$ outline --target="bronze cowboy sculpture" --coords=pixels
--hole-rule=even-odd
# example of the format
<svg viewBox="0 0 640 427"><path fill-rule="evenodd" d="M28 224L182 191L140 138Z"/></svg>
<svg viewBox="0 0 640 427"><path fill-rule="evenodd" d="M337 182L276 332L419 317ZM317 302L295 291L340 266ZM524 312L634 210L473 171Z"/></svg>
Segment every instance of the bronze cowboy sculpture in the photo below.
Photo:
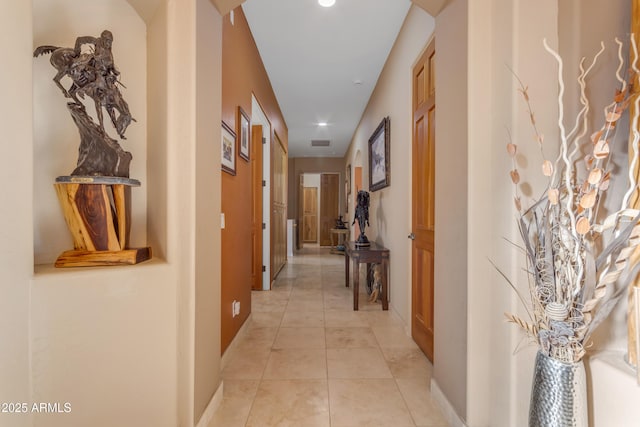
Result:
<svg viewBox="0 0 640 427"><path fill-rule="evenodd" d="M80 143L77 164L70 176L57 176L54 186L66 221L73 239L74 249L63 252L55 262L55 267L76 267L126 265L136 264L151 258L151 247L130 248L130 232L132 221L131 188L141 186L138 180L129 178L129 169L132 155L121 147L118 140L109 136L105 130L103 109L106 111L119 138L124 139L127 128L134 120L120 91L120 73L116 67L112 53L113 35L109 30L103 30L99 37L87 36L77 37L73 48L45 45L37 47L33 53L34 57L50 53L50 63L58 71L53 80L67 100L67 108L80 134ZM93 101L98 122L89 115L83 101L87 95ZM69 77L71 84L66 83L61 81L65 77Z"/></svg>
<svg viewBox="0 0 640 427"><path fill-rule="evenodd" d="M123 150L115 139L110 138L104 130L103 108L106 110L119 137L125 139L125 132L130 123L135 120L130 114L128 105L122 96L118 85L123 86L119 81L120 74L115 65L111 49L113 42L113 34L106 29L99 37L87 36L77 37L74 48L69 48L46 45L35 48L34 58L44 54L51 54L50 63L58 71L53 79L65 97L71 99L67 106L81 135L81 143L78 164L72 175L94 175L128 177L131 154ZM81 100L86 94L95 102L95 110L98 117L98 125L89 116ZM61 79L67 75L73 82L68 89L62 85ZM93 48L86 52L82 52L83 45L89 45Z"/></svg>

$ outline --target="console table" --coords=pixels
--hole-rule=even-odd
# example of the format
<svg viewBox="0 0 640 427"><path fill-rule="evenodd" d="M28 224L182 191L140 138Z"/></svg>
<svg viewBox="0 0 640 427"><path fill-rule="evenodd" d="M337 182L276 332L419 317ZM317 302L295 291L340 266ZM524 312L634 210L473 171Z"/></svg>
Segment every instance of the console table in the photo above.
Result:
<svg viewBox="0 0 640 427"><path fill-rule="evenodd" d="M330 253L344 255L344 249L339 249L339 246L344 245L348 239L350 231L348 228L342 229L332 228L330 230L331 248ZM337 244L335 239L337 235Z"/></svg>
<svg viewBox="0 0 640 427"><path fill-rule="evenodd" d="M354 311L358 311L359 287L359 269L360 263L366 263L367 267L373 263L380 263L383 269L382 274L382 310L388 310L388 280L389 258L389 250L373 242L367 247L356 247L355 242L345 242L345 279L346 287L349 287L349 279L350 271L349 264L350 258L353 262L353 295Z"/></svg>

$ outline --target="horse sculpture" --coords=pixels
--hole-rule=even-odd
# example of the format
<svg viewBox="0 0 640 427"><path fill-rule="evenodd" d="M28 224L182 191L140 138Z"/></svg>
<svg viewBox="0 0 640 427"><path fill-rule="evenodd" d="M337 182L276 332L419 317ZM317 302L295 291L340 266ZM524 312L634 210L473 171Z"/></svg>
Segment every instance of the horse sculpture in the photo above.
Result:
<svg viewBox="0 0 640 427"><path fill-rule="evenodd" d="M119 73L113 63L113 57L111 53L111 46L113 39L111 32L105 30L99 38L88 36L77 38L75 48L68 48L49 45L44 45L36 48L33 55L37 57L44 54L51 54L50 63L58 71L53 80L61 90L64 96L71 99L76 103L83 105L77 95L83 98L85 94L93 99L100 127L104 131L103 113L102 108L106 109L114 127L121 138L126 139L124 135L127 127L134 120L129 111L128 105L122 96L117 86ZM81 53L82 44L94 44L94 53ZM73 83L68 90L61 84L61 79L66 76L70 77ZM115 117L117 109L119 116Z"/></svg>
<svg viewBox="0 0 640 427"><path fill-rule="evenodd" d="M40 46L34 50L34 57L50 54L50 63L58 71L53 80L65 97L71 100L67 104L67 108L80 134L80 145L78 151L78 162L71 176L96 176L129 177L129 167L132 157L131 153L123 150L116 139L111 138L104 129L103 108L106 110L119 137L125 139L125 131L133 119L118 87L120 74L115 66L112 52L113 34L106 29L99 37L85 36L76 38L74 49L49 45ZM88 96L94 101L97 121L89 115L85 106L80 100ZM73 83L67 89L60 80L64 77L69 77ZM90 45L92 49L87 49L83 52L83 45Z"/></svg>
<svg viewBox="0 0 640 427"><path fill-rule="evenodd" d="M75 61L79 59L74 49L70 48L63 48L55 46L45 45L35 49L33 56L37 57L44 54L51 54L50 61L51 65L59 72L54 76L53 80L67 98L72 98L75 102L80 103L80 101L76 95L77 89L82 86L87 84L88 80L83 84L82 80L77 80L77 76L72 76L71 72L71 68ZM73 84L69 90L63 87L60 81L65 75L67 75L72 78Z"/></svg>

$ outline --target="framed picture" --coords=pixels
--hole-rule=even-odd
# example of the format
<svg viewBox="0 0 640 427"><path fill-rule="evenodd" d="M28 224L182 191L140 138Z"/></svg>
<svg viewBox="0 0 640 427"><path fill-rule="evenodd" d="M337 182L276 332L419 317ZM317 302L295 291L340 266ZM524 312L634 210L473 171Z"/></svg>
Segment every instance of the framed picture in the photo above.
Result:
<svg viewBox="0 0 640 427"><path fill-rule="evenodd" d="M250 156L250 120L248 116L240 106L238 106L237 118L236 121L238 129L237 133L239 137L239 148L238 153L240 157L249 162Z"/></svg>
<svg viewBox="0 0 640 427"><path fill-rule="evenodd" d="M235 151L236 153L236 134L223 120L222 124L221 143L221 164L222 170L232 175L236 175Z"/></svg>
<svg viewBox="0 0 640 427"><path fill-rule="evenodd" d="M390 185L390 120L387 116L380 123L369 140L369 191L374 192Z"/></svg>
<svg viewBox="0 0 640 427"><path fill-rule="evenodd" d="M345 209L345 213L348 213L349 211L348 207L349 203L349 196L347 193L348 181L345 180L345 206L344 204Z"/></svg>
<svg viewBox="0 0 640 427"><path fill-rule="evenodd" d="M349 196L351 193L351 165L350 163L347 167L346 173L345 186L345 212L348 213L349 209Z"/></svg>

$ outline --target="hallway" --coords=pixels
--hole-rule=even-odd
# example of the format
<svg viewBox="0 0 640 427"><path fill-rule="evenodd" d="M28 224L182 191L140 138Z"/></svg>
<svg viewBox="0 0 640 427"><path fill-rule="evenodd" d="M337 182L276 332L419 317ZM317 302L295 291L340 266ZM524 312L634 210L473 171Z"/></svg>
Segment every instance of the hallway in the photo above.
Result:
<svg viewBox="0 0 640 427"><path fill-rule="evenodd" d="M309 248L289 260L273 286L273 291L252 292L252 316L223 358L224 398L209 427L260 426L290 426L301 427L324 426L414 426L447 427L446 422L429 396L429 386L432 366L410 337L405 334L401 321L392 311L382 311L379 303L369 303L366 293L360 295L360 312L352 310L352 288L344 287L344 257L329 254L327 249Z"/></svg>

